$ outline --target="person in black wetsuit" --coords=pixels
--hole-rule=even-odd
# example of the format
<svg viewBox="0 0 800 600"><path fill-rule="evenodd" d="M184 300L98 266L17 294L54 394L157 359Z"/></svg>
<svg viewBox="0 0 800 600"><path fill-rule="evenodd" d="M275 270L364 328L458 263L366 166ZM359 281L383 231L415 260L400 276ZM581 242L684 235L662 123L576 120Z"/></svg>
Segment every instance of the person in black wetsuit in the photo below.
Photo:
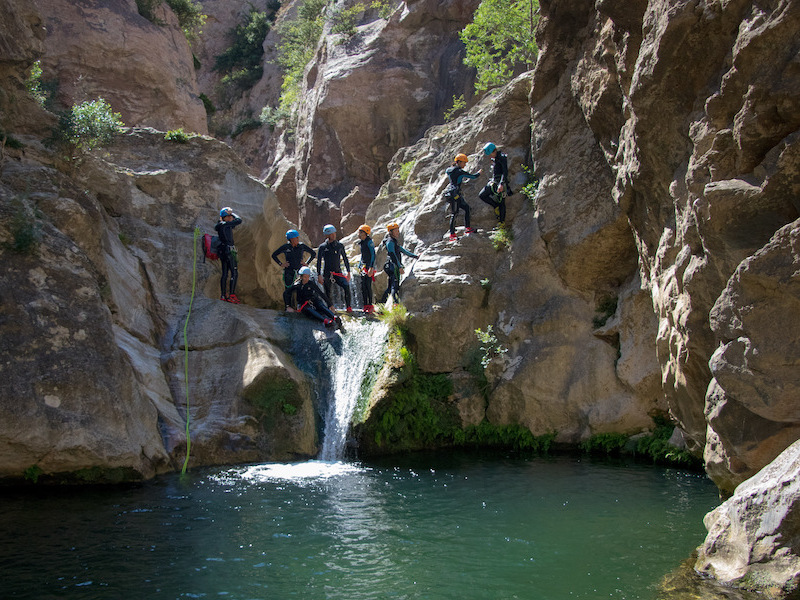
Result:
<svg viewBox="0 0 800 600"><path fill-rule="evenodd" d="M358 233L361 256L359 267L361 274L361 288L363 300L363 312L367 314L374 312L372 283L374 283L376 254L373 241L370 235L372 230L368 225L364 224L358 228Z"/></svg>
<svg viewBox="0 0 800 600"><path fill-rule="evenodd" d="M325 294L332 299L332 286L334 282L343 289L347 313L352 313L350 284L350 267L345 248L343 244L336 240L336 227L329 223L323 229L323 234L328 237L319 247L317 251L317 270L319 282L324 285ZM343 261L346 268L347 274L341 272L341 261Z"/></svg>
<svg viewBox="0 0 800 600"><path fill-rule="evenodd" d="M337 327L343 329L341 318L335 315L332 310L332 304L326 294L324 294L317 284L311 280L312 271L309 267L305 266L299 269L299 277L288 290L290 303L294 293L297 298L297 311L310 318L322 321L325 326L330 328Z"/></svg>
<svg viewBox="0 0 800 600"><path fill-rule="evenodd" d="M504 223L506 216L506 208L505 197L513 195L513 192L509 184L509 178L507 162L507 155L503 153L497 148L495 144L490 142L484 146L483 151L485 155L492 158L493 166L492 178L482 190L479 195L481 200L493 207L499 223Z"/></svg>
<svg viewBox="0 0 800 600"><path fill-rule="evenodd" d="M284 269L283 278L285 289L283 295L286 310L291 312L290 301L291 297L290 288L294 285L296 275L301 267L307 266L316 256L316 252L305 244L300 243L298 230L291 229L286 232L286 237L288 241L279 248L272 254L272 258L278 265ZM310 255L308 261L303 260L305 252ZM281 261L278 257L282 253L286 261Z"/></svg>
<svg viewBox="0 0 800 600"><path fill-rule="evenodd" d="M459 209L464 210L465 218L465 235L476 232L470 225L470 207L464 200L460 187L463 181L467 179L476 179L480 174L480 170L476 173L470 173L464 170L464 167L468 161L468 157L464 153L459 153L454 160L454 164L445 171L449 180L449 184L444 193L445 198L449 203L452 214L450 220L450 241L455 241L457 237L455 230L455 222Z"/></svg>
<svg viewBox="0 0 800 600"><path fill-rule="evenodd" d="M396 223L391 223L387 228L387 233L382 243L386 246L388 254L388 259L384 266L384 270L389 278L389 280L386 290L382 296L381 303L385 303L388 299L389 294L391 293L395 303L399 303L399 293L400 277L404 272L404 268L402 263L401 254L408 256L415 259L419 257L402 247L399 242L399 225Z"/></svg>
<svg viewBox="0 0 800 600"><path fill-rule="evenodd" d="M217 253L221 264L222 270L220 282L221 292L220 300L237 304L241 303L235 294L238 277L238 257L233 238L233 229L242 223L242 219L235 214L230 207L225 207L220 210L219 222L214 226L220 241ZM229 275L230 279L229 293L227 293Z"/></svg>

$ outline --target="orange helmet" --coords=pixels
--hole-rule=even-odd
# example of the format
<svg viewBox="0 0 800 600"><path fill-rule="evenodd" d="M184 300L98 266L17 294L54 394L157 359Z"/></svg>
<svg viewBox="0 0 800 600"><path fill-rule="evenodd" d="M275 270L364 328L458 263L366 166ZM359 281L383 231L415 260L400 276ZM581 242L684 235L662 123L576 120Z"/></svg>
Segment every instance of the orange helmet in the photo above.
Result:
<svg viewBox="0 0 800 600"><path fill-rule="evenodd" d="M399 229L399 225L395 222L391 223L387 226L387 231L391 231L397 229Z"/></svg>
<svg viewBox="0 0 800 600"><path fill-rule="evenodd" d="M457 162L468 162L468 156L462 153L460 153L455 156L454 161Z"/></svg>
<svg viewBox="0 0 800 600"><path fill-rule="evenodd" d="M371 233L371 229L368 225L364 224L358 228L358 231L363 231L368 237Z"/></svg>

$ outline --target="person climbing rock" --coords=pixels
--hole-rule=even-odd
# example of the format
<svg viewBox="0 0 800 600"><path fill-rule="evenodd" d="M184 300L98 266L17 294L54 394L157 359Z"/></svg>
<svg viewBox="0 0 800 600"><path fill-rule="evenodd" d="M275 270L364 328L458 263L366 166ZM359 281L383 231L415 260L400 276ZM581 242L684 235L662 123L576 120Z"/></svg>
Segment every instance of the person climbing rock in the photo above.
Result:
<svg viewBox="0 0 800 600"><path fill-rule="evenodd" d="M238 257L233 237L233 229L244 221L233 212L230 206L220 209L219 222L214 226L220 242L217 252L222 269L220 282L221 292L220 300L236 304L241 302L235 294L236 285L238 280Z"/></svg>
<svg viewBox="0 0 800 600"><path fill-rule="evenodd" d="M296 294L297 302L297 311L310 318L322 321L325 326L329 328L338 327L343 330L341 318L335 315L330 299L322 291L316 283L311 280L312 270L307 266L303 266L298 270L299 276L292 286L287 289L290 305L292 300L292 296Z"/></svg>
<svg viewBox="0 0 800 600"><path fill-rule="evenodd" d="M465 202L460 187L463 181L467 179L476 179L480 174L480 170L476 173L470 173L464 170L469 158L464 153L459 153L454 159L454 163L446 171L449 181L448 187L445 189L444 196L449 203L449 207L451 211L450 226L450 241L455 241L457 237L455 230L455 222L459 209L464 210L465 230L466 235L476 231L471 227L470 220L470 206Z"/></svg>
<svg viewBox="0 0 800 600"><path fill-rule="evenodd" d="M299 237L299 231L291 229L286 232L287 243L284 244L272 254L272 258L278 265L284 269L283 278L285 289L283 295L286 310L291 312L290 302L291 296L290 289L294 285L296 275L302 267L307 266L316 256L316 252L306 245L300 242ZM282 253L286 259L282 262L278 257ZM307 262L303 259L306 253L310 255Z"/></svg>
<svg viewBox="0 0 800 600"><path fill-rule="evenodd" d="M404 268L402 262L401 254L417 259L419 256L403 248L399 241L399 225L396 223L390 223L387 228L387 233L382 243L387 249L388 255L388 259L384 266L384 270L389 277L389 281L386 290L382 296L381 303L385 303L388 299L389 294L391 293L395 303L399 302L399 293L400 277L404 272Z"/></svg>
<svg viewBox="0 0 800 600"><path fill-rule="evenodd" d="M479 197L482 201L493 207L499 223L504 223L506 216L506 208L505 197L514 195L509 183L507 155L501 152L494 143L488 142L483 149L484 155L492 158L493 165L492 176L490 180L484 188L480 191Z"/></svg>
<svg viewBox="0 0 800 600"><path fill-rule="evenodd" d="M324 225L323 232L327 239L317 249L317 269L319 282L324 285L325 294L332 299L332 286L334 282L343 289L344 293L346 309L348 313L352 313L350 284L350 266L344 245L336 239L337 231L333 224ZM341 266L343 260L347 272L343 274Z"/></svg>
<svg viewBox="0 0 800 600"><path fill-rule="evenodd" d="M361 257L359 263L359 270L361 273L361 287L363 303L363 312L369 314L374 312L373 299L373 291L372 286L374 281L375 271L375 264L376 254L373 241L371 237L371 229L368 225L364 224L358 228L359 245L361 253Z"/></svg>

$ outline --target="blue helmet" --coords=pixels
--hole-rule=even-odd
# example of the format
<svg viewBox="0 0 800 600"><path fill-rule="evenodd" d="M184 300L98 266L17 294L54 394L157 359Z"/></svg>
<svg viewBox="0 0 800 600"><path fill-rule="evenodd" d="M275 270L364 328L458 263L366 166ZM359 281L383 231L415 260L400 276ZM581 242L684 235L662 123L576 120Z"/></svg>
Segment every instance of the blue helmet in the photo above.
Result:
<svg viewBox="0 0 800 600"><path fill-rule="evenodd" d="M287 240L290 240L294 238L298 238L300 234L297 230L291 229L286 232L286 236Z"/></svg>
<svg viewBox="0 0 800 600"><path fill-rule="evenodd" d="M497 149L496 145L493 143L489 142L483 147L483 151L486 157L487 156L488 156Z"/></svg>
<svg viewBox="0 0 800 600"><path fill-rule="evenodd" d="M233 211L231 207L223 207L220 211L220 218L222 218L226 216L231 215Z"/></svg>
<svg viewBox="0 0 800 600"><path fill-rule="evenodd" d="M323 234L328 235L329 235L336 232L337 231L334 225L330 224L328 224L324 226L323 230Z"/></svg>

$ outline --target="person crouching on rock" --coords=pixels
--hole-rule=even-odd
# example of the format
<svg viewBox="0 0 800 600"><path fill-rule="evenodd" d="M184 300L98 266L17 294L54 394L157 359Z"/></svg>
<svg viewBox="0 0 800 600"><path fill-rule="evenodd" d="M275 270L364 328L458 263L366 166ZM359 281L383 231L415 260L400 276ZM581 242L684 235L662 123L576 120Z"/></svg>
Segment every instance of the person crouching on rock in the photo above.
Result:
<svg viewBox="0 0 800 600"><path fill-rule="evenodd" d="M470 207L465 201L462 193L460 187L464 180L477 178L480 174L480 170L476 173L470 173L464 170L469 158L464 153L459 153L454 159L454 164L445 171L449 180L449 184L444 193L445 199L449 202L449 206L452 213L450 220L450 241L455 241L457 238L455 230L455 222L459 209L463 209L465 216L465 235L476 232L470 225Z"/></svg>
<svg viewBox="0 0 800 600"><path fill-rule="evenodd" d="M399 293L400 277L404 272L404 268L402 262L401 253L417 260L418 255L412 253L401 246L399 242L399 225L396 223L392 223L387 226L387 233L382 243L387 249L388 259L384 266L384 270L388 276L389 280L386 290L382 296L381 303L385 303L388 299L390 292L395 303L399 303Z"/></svg>
<svg viewBox="0 0 800 600"><path fill-rule="evenodd" d="M296 275L302 267L306 266L316 257L316 252L305 244L300 243L298 230L291 229L286 232L287 242L280 247L272 254L272 258L278 265L284 269L283 278L285 288L283 295L286 310L291 312L291 289L295 282ZM303 259L306 252L310 255L307 262ZM286 259L282 262L278 257L282 253Z"/></svg>
<svg viewBox="0 0 800 600"><path fill-rule="evenodd" d="M371 232L371 228L367 225L363 223L358 229L359 244L361 252L361 256L359 266L361 273L361 287L363 302L363 312L367 314L374 312L373 299L373 291L372 287L374 280L376 254L373 241L370 236Z"/></svg>
<svg viewBox="0 0 800 600"><path fill-rule="evenodd" d="M352 313L350 283L350 266L344 245L336 239L337 230L333 224L324 225L323 232L327 240L321 244L317 251L317 270L320 284L324 284L325 294L332 299L332 286L334 282L343 289L344 293L346 309L348 313ZM341 264L343 260L347 273L342 273Z"/></svg>
<svg viewBox="0 0 800 600"><path fill-rule="evenodd" d="M506 208L505 197L513 195L508 179L509 179L507 160L507 155L503 153L497 148L495 144L490 142L484 146L483 151L485 156L491 157L493 164L493 171L492 178L480 192L479 197L481 200L493 207L499 223L501 224L505 222L506 214Z"/></svg>
<svg viewBox="0 0 800 600"><path fill-rule="evenodd" d="M309 267L305 266L299 269L299 278L289 289L289 297L296 294L298 307L297 311L310 318L322 321L325 326L331 328L337 326L342 327L341 319L333 313L330 299L322 291L316 283L311 280L312 272Z"/></svg>
<svg viewBox="0 0 800 600"><path fill-rule="evenodd" d="M222 270L220 282L221 292L220 300L237 304L241 303L235 294L235 290L238 278L238 257L233 238L233 229L242 223L242 219L235 214L230 207L225 207L220 210L219 222L214 226L220 241L217 253L219 258ZM230 278L229 293L227 293L229 276Z"/></svg>

